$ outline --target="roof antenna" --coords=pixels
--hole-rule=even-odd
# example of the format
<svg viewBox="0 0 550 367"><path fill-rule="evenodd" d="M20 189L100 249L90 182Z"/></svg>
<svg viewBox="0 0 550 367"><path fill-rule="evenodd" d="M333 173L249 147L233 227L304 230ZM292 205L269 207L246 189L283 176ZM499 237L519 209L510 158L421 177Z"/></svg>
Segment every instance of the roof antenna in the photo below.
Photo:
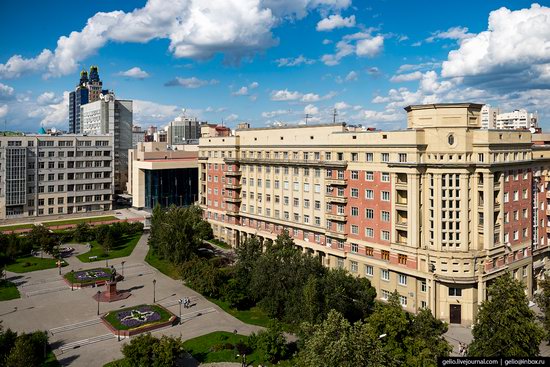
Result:
<svg viewBox="0 0 550 367"><path fill-rule="evenodd" d="M305 123L307 126L308 119L312 117L310 114L306 113L305 116Z"/></svg>
<svg viewBox="0 0 550 367"><path fill-rule="evenodd" d="M336 122L336 116L338 115L337 110L335 107L333 110L333 124L337 123Z"/></svg>

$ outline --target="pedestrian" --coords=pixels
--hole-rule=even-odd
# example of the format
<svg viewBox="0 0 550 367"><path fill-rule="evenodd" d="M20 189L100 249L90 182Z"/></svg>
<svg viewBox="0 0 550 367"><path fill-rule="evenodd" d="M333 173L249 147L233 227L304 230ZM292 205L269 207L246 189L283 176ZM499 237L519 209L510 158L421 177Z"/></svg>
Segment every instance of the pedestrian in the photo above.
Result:
<svg viewBox="0 0 550 367"><path fill-rule="evenodd" d="M463 357L461 356L463 356L463 346L461 342L459 342L458 350L459 356Z"/></svg>

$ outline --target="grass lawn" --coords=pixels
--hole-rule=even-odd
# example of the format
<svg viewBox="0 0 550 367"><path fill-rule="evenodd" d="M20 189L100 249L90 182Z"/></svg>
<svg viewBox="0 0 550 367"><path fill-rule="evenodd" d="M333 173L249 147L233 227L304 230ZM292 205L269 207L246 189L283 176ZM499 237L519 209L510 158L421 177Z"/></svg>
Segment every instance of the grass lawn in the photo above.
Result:
<svg viewBox="0 0 550 367"><path fill-rule="evenodd" d="M216 304L226 312L245 323L265 327L269 325L272 320L268 317L266 313L257 306L253 307L249 310L238 310L231 308L227 302L218 299L208 298L208 300Z"/></svg>
<svg viewBox="0 0 550 367"><path fill-rule="evenodd" d="M54 353L53 352L50 348L48 348L48 352L46 358L46 360L42 366L43 367L59 367L61 366L59 362L58 362Z"/></svg>
<svg viewBox="0 0 550 367"><path fill-rule="evenodd" d="M154 254L152 249L150 248L145 259L146 262L158 270L162 273L168 276L173 279L179 280L181 278L179 274L178 268L167 260L159 259L156 254Z"/></svg>
<svg viewBox="0 0 550 367"><path fill-rule="evenodd" d="M143 233L139 233L132 235L126 235L121 238L115 245L107 255L102 248L97 242L93 241L90 242L92 249L85 253L81 254L77 256L82 262L90 262L123 257L129 256L132 252L140 238ZM97 256L97 260L91 260L88 258L93 256Z"/></svg>
<svg viewBox="0 0 550 367"><path fill-rule="evenodd" d="M16 224L18 225L14 225L0 226L0 231L11 231L15 230L22 229L32 228L32 224Z"/></svg>
<svg viewBox="0 0 550 367"><path fill-rule="evenodd" d="M90 284L105 280L109 280L112 272L110 268L95 268L93 269L82 270L74 272L69 272L64 275L64 278L68 280L71 283L78 283L83 285ZM83 279L81 280L76 277L77 274L90 273L90 272L98 274L99 273L92 271L99 271L103 272L108 275L101 277L97 277L89 279Z"/></svg>
<svg viewBox="0 0 550 367"><path fill-rule="evenodd" d="M0 280L0 301L4 301L14 299L20 298L20 294L16 286L12 283L6 280Z"/></svg>
<svg viewBox="0 0 550 367"><path fill-rule="evenodd" d="M15 263L10 264L6 266L6 270L17 273L23 273L40 270L55 268L57 267L57 259L36 257L32 256L18 258ZM66 266L68 265L65 260L62 266Z"/></svg>
<svg viewBox="0 0 550 367"><path fill-rule="evenodd" d="M48 226L55 226L71 224L89 223L114 220L118 219L114 216L100 216L102 217L83 218L64 220L45 222L44 221L43 225Z"/></svg>
<svg viewBox="0 0 550 367"><path fill-rule="evenodd" d="M218 246L219 247L226 249L231 249L231 246L228 244L220 240L216 239L212 239L207 241L205 241Z"/></svg>
<svg viewBox="0 0 550 367"><path fill-rule="evenodd" d="M226 343L229 348L229 344L234 345L240 341L244 343L246 342L247 338L246 336L227 332L214 332L186 341L183 345L185 350L193 356L197 360L202 363L221 362L240 362L240 358L236 357L236 351L234 348L228 349L221 349L222 345ZM256 365L260 362L258 352L254 352L246 357L248 364Z"/></svg>

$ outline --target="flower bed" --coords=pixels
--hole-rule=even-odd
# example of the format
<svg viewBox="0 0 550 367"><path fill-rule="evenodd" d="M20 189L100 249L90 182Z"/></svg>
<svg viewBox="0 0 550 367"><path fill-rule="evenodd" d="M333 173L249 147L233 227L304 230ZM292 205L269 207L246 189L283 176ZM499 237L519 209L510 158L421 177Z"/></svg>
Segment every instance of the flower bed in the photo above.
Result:
<svg viewBox="0 0 550 367"><path fill-rule="evenodd" d="M115 311L111 311L100 318L110 330L115 334L123 336L130 336L173 325L176 320L176 316L162 306L156 305L139 305Z"/></svg>
<svg viewBox="0 0 550 367"><path fill-rule="evenodd" d="M66 282L76 288L80 288L84 287L102 285L106 283L110 279L111 275L111 269L107 268L96 268L73 272L73 271L65 274L64 278Z"/></svg>

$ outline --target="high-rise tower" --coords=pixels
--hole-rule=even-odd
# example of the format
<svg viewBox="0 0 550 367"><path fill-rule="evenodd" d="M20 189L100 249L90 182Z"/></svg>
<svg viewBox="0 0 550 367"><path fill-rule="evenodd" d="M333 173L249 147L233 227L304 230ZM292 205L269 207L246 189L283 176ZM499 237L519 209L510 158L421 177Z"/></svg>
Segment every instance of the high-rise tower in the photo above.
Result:
<svg viewBox="0 0 550 367"><path fill-rule="evenodd" d="M91 66L90 69L89 80L88 84L89 96L89 102L94 102L98 100L99 100L100 95L102 92L102 82L99 77L98 68L97 66Z"/></svg>
<svg viewBox="0 0 550 367"><path fill-rule="evenodd" d="M75 91L71 92L69 98L69 133L80 133L80 106L89 102L88 77L87 71L83 70L80 74L80 80L77 86Z"/></svg>

